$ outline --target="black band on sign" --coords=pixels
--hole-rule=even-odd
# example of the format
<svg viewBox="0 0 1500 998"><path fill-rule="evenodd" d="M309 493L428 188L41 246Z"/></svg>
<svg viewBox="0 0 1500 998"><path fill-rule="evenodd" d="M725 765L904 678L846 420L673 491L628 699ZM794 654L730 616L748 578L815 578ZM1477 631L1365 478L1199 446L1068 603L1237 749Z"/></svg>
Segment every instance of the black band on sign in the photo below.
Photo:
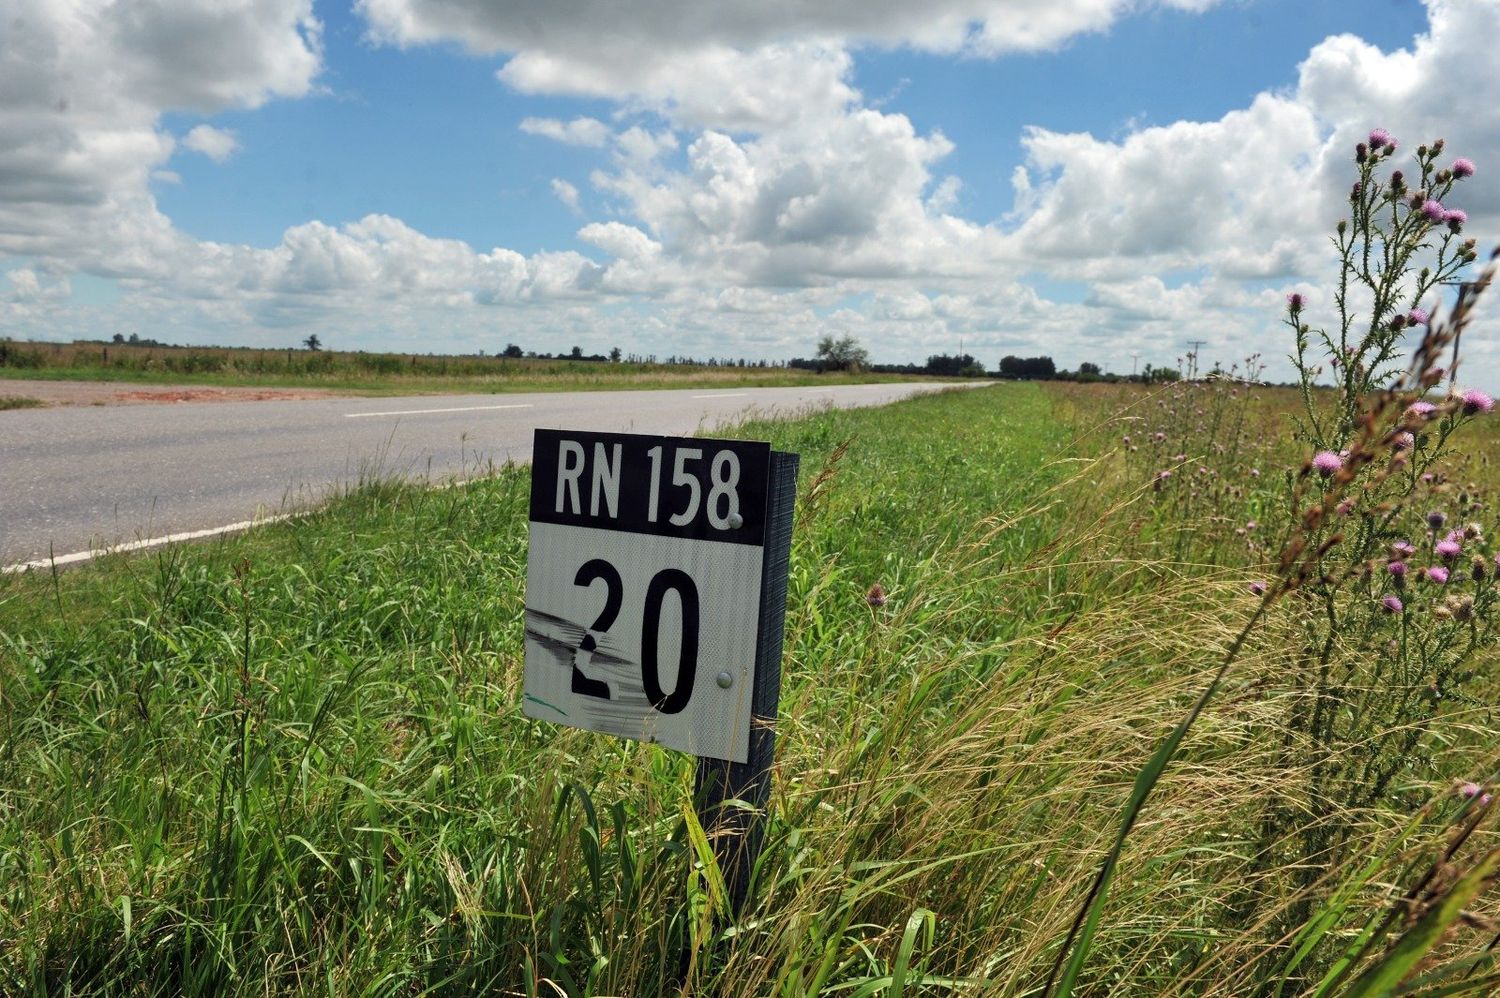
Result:
<svg viewBox="0 0 1500 998"><path fill-rule="evenodd" d="M764 546L771 445L765 442L539 429L534 433L530 521L626 532Z"/></svg>

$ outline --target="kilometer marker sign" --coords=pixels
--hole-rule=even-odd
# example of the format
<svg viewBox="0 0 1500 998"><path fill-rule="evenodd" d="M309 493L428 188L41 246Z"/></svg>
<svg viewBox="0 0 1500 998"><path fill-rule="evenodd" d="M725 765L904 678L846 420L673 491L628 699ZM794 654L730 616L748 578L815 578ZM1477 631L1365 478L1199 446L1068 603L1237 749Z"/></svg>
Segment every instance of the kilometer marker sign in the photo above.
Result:
<svg viewBox="0 0 1500 998"><path fill-rule="evenodd" d="M629 738L648 740L702 757L747 763L754 703L758 650L779 667L786 547L772 568L781 578L765 579L772 454L768 443L538 429L534 440L530 510L523 711L528 716ZM767 581L781 598L768 625L765 610ZM789 502L777 535L789 543Z"/></svg>

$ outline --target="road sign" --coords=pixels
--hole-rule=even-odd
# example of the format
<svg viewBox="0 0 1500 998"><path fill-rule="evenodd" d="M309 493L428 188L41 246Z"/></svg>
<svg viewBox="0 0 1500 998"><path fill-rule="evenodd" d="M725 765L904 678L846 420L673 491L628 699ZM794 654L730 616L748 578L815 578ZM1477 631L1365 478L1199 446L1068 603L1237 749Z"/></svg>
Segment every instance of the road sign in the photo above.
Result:
<svg viewBox="0 0 1500 998"><path fill-rule="evenodd" d="M767 443L574 431L536 430L533 450L523 708L527 716L660 744L704 757L742 763L748 760L758 648L767 625L763 615L771 451ZM780 616L774 621L775 661L780 663ZM785 573L785 551L775 566Z"/></svg>

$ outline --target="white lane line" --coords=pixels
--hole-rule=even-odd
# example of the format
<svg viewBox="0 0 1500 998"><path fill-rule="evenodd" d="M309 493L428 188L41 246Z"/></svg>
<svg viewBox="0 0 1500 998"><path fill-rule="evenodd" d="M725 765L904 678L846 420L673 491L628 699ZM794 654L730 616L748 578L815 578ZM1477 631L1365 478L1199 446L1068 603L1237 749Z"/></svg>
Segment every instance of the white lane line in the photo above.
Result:
<svg viewBox="0 0 1500 998"><path fill-rule="evenodd" d="M476 406L392 411L347 413L343 414L345 418L355 418L457 412L530 408L533 404L507 404L499 405Z"/></svg>
<svg viewBox="0 0 1500 998"><path fill-rule="evenodd" d="M177 542L193 540L239 532L258 526L280 522L304 514L290 513L249 520L218 527L178 533L129 542L99 549L92 549L0 567L0 574L13 574L35 569L46 569L54 565L61 566L90 560L102 554L142 550Z"/></svg>
<svg viewBox="0 0 1500 998"><path fill-rule="evenodd" d="M750 393L716 393L712 394L703 394L690 396L693 399L708 399L727 398L744 397Z"/></svg>

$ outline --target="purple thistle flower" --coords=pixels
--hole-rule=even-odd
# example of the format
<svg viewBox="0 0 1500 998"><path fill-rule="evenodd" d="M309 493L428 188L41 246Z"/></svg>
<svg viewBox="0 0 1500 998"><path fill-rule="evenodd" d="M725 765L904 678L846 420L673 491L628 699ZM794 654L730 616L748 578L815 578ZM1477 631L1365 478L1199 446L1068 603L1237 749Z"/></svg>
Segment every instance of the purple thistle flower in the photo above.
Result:
<svg viewBox="0 0 1500 998"><path fill-rule="evenodd" d="M1413 434L1407 431L1403 431L1396 434L1392 441L1392 447L1394 451L1401 452L1411 450L1415 445L1415 438Z"/></svg>
<svg viewBox="0 0 1500 998"><path fill-rule="evenodd" d="M1458 789L1458 793L1463 797L1472 799L1478 797L1481 806L1488 805L1492 799L1492 795L1488 793L1483 793L1483 787L1477 783L1469 782L1465 782Z"/></svg>
<svg viewBox="0 0 1500 998"><path fill-rule="evenodd" d="M1387 595L1382 599L1381 604L1385 611L1392 614L1398 614L1402 612L1404 608L1402 601L1396 595Z"/></svg>
<svg viewBox="0 0 1500 998"><path fill-rule="evenodd" d="M1426 516L1426 521L1431 529L1436 530L1440 529L1446 521L1446 514L1440 511L1431 511Z"/></svg>
<svg viewBox="0 0 1500 998"><path fill-rule="evenodd" d="M1436 223L1443 222L1446 210L1440 202L1435 199L1427 199L1423 204L1421 209L1423 213L1430 222Z"/></svg>
<svg viewBox="0 0 1500 998"><path fill-rule="evenodd" d="M1450 561L1456 558L1462 552L1462 545L1452 540L1446 539L1436 544L1434 550L1437 555L1445 560Z"/></svg>
<svg viewBox="0 0 1500 998"><path fill-rule="evenodd" d="M1430 566L1425 571L1428 580L1440 585L1445 584L1449 581L1449 571L1446 567L1440 566Z"/></svg>
<svg viewBox="0 0 1500 998"><path fill-rule="evenodd" d="M1435 404L1425 401L1417 401L1408 406L1404 413L1405 417L1410 420L1424 420L1430 416L1437 408Z"/></svg>
<svg viewBox="0 0 1500 998"><path fill-rule="evenodd" d="M1249 590L1253 595L1262 596L1266 593L1268 587L1266 582L1262 580L1256 580L1249 583Z"/></svg>
<svg viewBox="0 0 1500 998"><path fill-rule="evenodd" d="M866 601L869 606L873 608L878 608L883 606L887 603L888 599L885 589L880 583L873 583L867 592L866 597Z"/></svg>
<svg viewBox="0 0 1500 998"><path fill-rule="evenodd" d="M1304 307L1305 301L1305 297L1300 293L1294 292L1287 295L1287 301L1289 309L1293 312L1298 312Z"/></svg>
<svg viewBox="0 0 1500 998"><path fill-rule="evenodd" d="M1332 475L1343 467L1343 460L1336 452L1325 450L1316 453L1311 462L1313 468L1322 476L1327 477Z"/></svg>
<svg viewBox="0 0 1500 998"><path fill-rule="evenodd" d="M1443 220L1451 225L1455 223L1460 226L1467 222L1467 214L1461 209L1445 209Z"/></svg>
<svg viewBox="0 0 1500 998"><path fill-rule="evenodd" d="M1402 558L1412 556L1415 552L1415 547L1406 540L1400 540L1395 542L1391 546L1391 551L1398 557Z"/></svg>
<svg viewBox="0 0 1500 998"><path fill-rule="evenodd" d="M1462 396L1463 404L1463 410L1466 415L1473 415L1490 412L1493 408L1495 403L1492 397L1477 389L1471 389L1464 392Z"/></svg>
<svg viewBox="0 0 1500 998"><path fill-rule="evenodd" d="M1475 172L1475 167L1472 161L1466 158L1460 158L1455 160L1450 169L1455 177L1464 178L1473 176Z"/></svg>
<svg viewBox="0 0 1500 998"><path fill-rule="evenodd" d="M1380 149L1384 146L1389 145L1394 148L1395 142L1387 131L1382 128L1374 128L1369 134L1367 142L1369 147L1372 151Z"/></svg>
<svg viewBox="0 0 1500 998"><path fill-rule="evenodd" d="M1429 320L1429 315L1425 310L1415 307L1408 312L1406 319L1407 324L1414 326L1427 324ZM1415 405L1421 405L1425 404L1430 406L1430 403L1415 403Z"/></svg>

